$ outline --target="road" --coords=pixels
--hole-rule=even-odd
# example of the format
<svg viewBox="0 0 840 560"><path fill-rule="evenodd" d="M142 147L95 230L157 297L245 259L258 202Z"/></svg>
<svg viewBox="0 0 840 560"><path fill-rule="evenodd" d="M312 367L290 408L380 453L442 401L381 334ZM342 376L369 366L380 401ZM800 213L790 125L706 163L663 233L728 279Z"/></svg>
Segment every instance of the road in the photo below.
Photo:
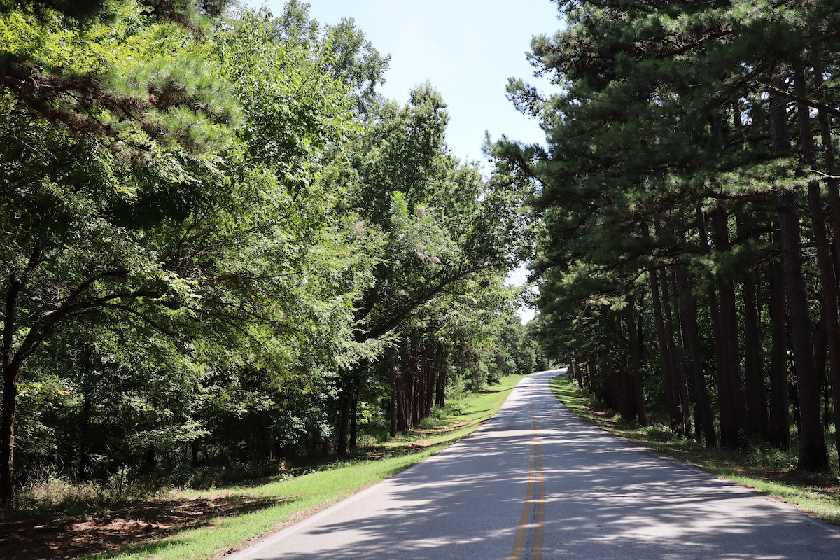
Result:
<svg viewBox="0 0 840 560"><path fill-rule="evenodd" d="M526 377L510 396L497 416L469 437L441 453L298 524L273 535L230 558L235 560L396 558L400 560L429 559L669 559L840 559L840 531L799 512L787 505L718 479L701 471L657 456L581 421L556 401L547 384L557 372L542 372Z"/></svg>

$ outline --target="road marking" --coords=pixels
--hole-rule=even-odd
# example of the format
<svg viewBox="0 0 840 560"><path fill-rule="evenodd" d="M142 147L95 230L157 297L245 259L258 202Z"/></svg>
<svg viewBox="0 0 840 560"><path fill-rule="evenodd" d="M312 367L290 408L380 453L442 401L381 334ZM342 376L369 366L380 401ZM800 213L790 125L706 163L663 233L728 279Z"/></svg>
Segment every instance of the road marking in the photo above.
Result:
<svg viewBox="0 0 840 560"><path fill-rule="evenodd" d="M533 434L530 443L528 480L525 501L516 532L514 546L509 560L518 560L526 558L533 560L540 560L542 556L543 536L545 505L545 494L543 452L537 433L537 423L532 418L532 428Z"/></svg>
<svg viewBox="0 0 840 560"><path fill-rule="evenodd" d="M534 515L535 522L533 530L533 534L530 558L533 560L541 560L542 556L545 509L545 485L543 448L535 433L535 443L533 448L536 454L535 458L538 481L537 485L538 489Z"/></svg>
<svg viewBox="0 0 840 560"><path fill-rule="evenodd" d="M526 496L524 505L517 528L514 545L510 560L519 560L522 556L528 532L528 523L530 515L530 501L532 497L534 476L533 475L531 452L529 452L529 470L528 475Z"/></svg>

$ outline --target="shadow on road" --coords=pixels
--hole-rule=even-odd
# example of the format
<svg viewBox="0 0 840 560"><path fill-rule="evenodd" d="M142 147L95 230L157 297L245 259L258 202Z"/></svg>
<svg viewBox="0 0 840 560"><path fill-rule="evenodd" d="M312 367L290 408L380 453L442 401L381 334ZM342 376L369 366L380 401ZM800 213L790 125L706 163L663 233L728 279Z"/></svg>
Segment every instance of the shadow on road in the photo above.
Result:
<svg viewBox="0 0 840 560"><path fill-rule="evenodd" d="M840 558L840 532L739 486L720 481L695 468L665 460L583 422L556 402L547 384L556 371L531 375L513 394L502 412L467 440L386 482L385 506L373 515L348 513L318 523L288 537L322 544L283 555L267 551L258 558L280 558L345 560L364 558L433 559L456 558L504 558L510 555L528 483L530 446L541 445L545 482L545 512L542 558L660 558L664 559L701 558L763 559Z"/></svg>

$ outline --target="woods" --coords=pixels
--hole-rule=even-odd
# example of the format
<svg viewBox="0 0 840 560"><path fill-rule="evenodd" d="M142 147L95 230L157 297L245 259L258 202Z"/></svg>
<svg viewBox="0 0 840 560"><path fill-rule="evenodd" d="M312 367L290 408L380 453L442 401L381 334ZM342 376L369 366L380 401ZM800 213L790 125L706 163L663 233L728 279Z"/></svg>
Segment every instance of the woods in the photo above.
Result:
<svg viewBox="0 0 840 560"><path fill-rule="evenodd" d="M520 109L538 119L547 131L548 148L501 142L495 150L540 185L537 204L542 220L535 269L541 275L539 331L549 355L569 361L572 376L609 408L638 423L663 422L674 435L733 450L755 447L796 448L800 471L820 472L836 466L840 435L840 351L837 291L840 250L840 198L836 166L838 99L838 2L823 0L796 2L630 2L608 1L557 2L567 25L553 36L536 37L529 56L538 73L551 79L558 90L546 96L520 80L509 83L509 94Z"/></svg>
<svg viewBox="0 0 840 560"><path fill-rule="evenodd" d="M840 176L837 157L840 113L840 0L548 0L514 5L500 1L394 3L224 0L0 0L0 557L19 558L417 557L788 557L804 550L827 559L836 554L837 531L767 499L765 493L829 523L840 523ZM532 69L534 80L503 78Z"/></svg>
<svg viewBox="0 0 840 560"><path fill-rule="evenodd" d="M275 475L281 462L349 455L364 437L380 439L411 429L456 390L481 388L508 373L533 371L543 358L516 314L522 291L504 284L507 272L532 253L534 218L525 209L534 189L528 177L504 157L496 158L488 175L451 155L444 140L448 117L445 101L430 85L418 86L403 105L378 94L389 62L349 19L327 27L310 18L306 4L291 0L278 15L216 2L131 1L125 2L0 2L0 272L3 390L0 430L0 507L13 507L17 489L52 475L75 482L121 480L183 485L228 474Z"/></svg>

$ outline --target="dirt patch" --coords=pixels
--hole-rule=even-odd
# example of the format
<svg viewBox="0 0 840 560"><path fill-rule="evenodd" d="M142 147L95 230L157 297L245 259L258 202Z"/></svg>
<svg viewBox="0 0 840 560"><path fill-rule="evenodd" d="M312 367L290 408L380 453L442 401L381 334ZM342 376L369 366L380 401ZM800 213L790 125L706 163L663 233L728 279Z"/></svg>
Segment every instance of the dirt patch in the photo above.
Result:
<svg viewBox="0 0 840 560"><path fill-rule="evenodd" d="M53 516L35 518L16 516L0 521L0 558L7 560L60 560L76 558L88 554L115 551L126 545L163 537L181 530L210 525L216 517L244 514L277 504L280 500L255 498L244 496L229 496L210 499L178 500L152 500L134 505L128 508L79 517Z"/></svg>

